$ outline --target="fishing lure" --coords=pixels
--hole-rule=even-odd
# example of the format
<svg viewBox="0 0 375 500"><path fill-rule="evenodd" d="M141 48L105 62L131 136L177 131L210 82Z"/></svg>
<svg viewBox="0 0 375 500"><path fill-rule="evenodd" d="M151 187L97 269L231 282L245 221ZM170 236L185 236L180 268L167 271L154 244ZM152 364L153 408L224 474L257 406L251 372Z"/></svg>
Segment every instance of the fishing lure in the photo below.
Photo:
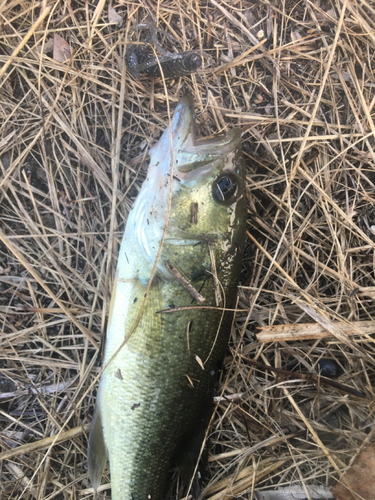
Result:
<svg viewBox="0 0 375 500"><path fill-rule="evenodd" d="M133 77L137 78L141 75L152 77L177 78L189 75L196 71L202 64L202 57L194 51L185 51L178 53L172 53L165 50L161 47L157 39L156 34L157 29L152 22L148 24L140 24L133 29L146 29L148 33L145 38L145 41L150 43L130 44L127 49L125 57L126 66ZM156 57L150 46L152 42L163 56Z"/></svg>
<svg viewBox="0 0 375 500"><path fill-rule="evenodd" d="M128 48L125 58L125 61L129 71L136 79L141 75L145 75L151 77L177 78L189 75L196 71L202 64L202 57L195 52L189 51L167 55L158 58L146 52L148 46L143 44L139 45L132 44Z"/></svg>

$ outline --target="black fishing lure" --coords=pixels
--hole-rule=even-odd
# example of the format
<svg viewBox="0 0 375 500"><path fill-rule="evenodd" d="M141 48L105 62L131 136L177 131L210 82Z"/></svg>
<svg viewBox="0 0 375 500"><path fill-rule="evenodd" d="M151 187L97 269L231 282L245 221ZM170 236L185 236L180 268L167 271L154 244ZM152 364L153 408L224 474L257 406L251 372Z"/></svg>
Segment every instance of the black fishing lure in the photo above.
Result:
<svg viewBox="0 0 375 500"><path fill-rule="evenodd" d="M144 40L149 43L130 44L126 50L125 59L126 66L133 77L137 78L141 75L152 77L177 78L189 75L197 70L202 64L202 57L194 51L186 51L179 53L171 53L163 49L158 42L156 34L158 30L153 23L137 25L133 30L138 29L144 29L148 32ZM152 42L162 55L156 58L151 46Z"/></svg>
<svg viewBox="0 0 375 500"><path fill-rule="evenodd" d="M153 77L176 78L189 75L197 70L202 64L202 57L197 53L189 51L174 54L172 53L157 58L152 54L147 51L148 46L143 44L139 45L131 44L126 51L125 62L130 73L136 78L142 75Z"/></svg>

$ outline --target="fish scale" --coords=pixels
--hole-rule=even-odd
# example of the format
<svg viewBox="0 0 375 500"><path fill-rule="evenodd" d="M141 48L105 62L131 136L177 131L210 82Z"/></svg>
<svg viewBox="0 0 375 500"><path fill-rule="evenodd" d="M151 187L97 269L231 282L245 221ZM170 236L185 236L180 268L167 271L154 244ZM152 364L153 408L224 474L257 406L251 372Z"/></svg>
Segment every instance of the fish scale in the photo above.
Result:
<svg viewBox="0 0 375 500"><path fill-rule="evenodd" d="M246 216L246 205L244 193L244 172L238 131L232 130L227 135L197 142L194 133L193 104L191 97L182 98L173 115L171 126L151 150L148 174L129 216L120 250L114 289L112 293L104 361L105 369L101 377L95 414L89 440L88 461L90 478L96 490L99 485L108 452L113 500L164 500L167 475L174 461L179 461L193 430L198 427L212 396L214 377L218 363L224 355L230 333L231 315L217 305L234 308L241 265ZM145 301L144 297L159 248L166 220L170 181L173 176L172 201L165 239L154 277ZM223 176L230 179L235 188L229 199L216 199L221 189L213 190ZM188 283L204 297L204 303L198 306L183 282ZM178 268L180 277L170 272L165 262L171 262ZM191 203L197 207L197 220L191 218ZM171 177L171 161L173 157L173 173ZM173 312L164 312L173 306Z"/></svg>
<svg viewBox="0 0 375 500"><path fill-rule="evenodd" d="M192 314L171 313L162 317L161 336L159 326L149 324L149 314L137 327L143 330L147 326L151 338L155 335L156 339L154 343L145 341L140 335L133 335L108 369L108 374L103 385L103 420L109 423L104 435L106 442L110 444L111 475L121 477L120 481L113 482L113 499L125 491L132 493L135 500L146 499L150 494L152 498L159 498L160 493L158 489L162 486L169 469L171 456L176 452L185 432L199 417L197 410L203 404L208 390L195 394L201 387L207 387L207 380L214 365L208 361L203 372L195 358L195 354L202 358L208 355L214 340L211 335L205 335L206 331L212 332L211 322L217 323L217 313L201 313L194 317L205 343L195 341L194 323L191 332L190 350L191 354L187 356L188 349L186 332L187 328L187 320L191 320ZM171 301L184 304L192 300L185 291L176 294L175 286L163 291L163 307L167 308ZM126 396L113 412L111 401L121 397L125 388ZM160 300L154 300L152 296L161 294L160 287L156 286L150 292L150 299L156 305ZM118 342L108 345L108 357L116 349ZM128 438L121 437L123 425L128 429ZM120 366L122 380L114 376ZM194 383L194 389L189 383L186 373ZM171 422L175 428L171 434ZM216 351L211 358L217 359ZM155 433L155 421L158 425ZM151 479L145 481L145 475Z"/></svg>

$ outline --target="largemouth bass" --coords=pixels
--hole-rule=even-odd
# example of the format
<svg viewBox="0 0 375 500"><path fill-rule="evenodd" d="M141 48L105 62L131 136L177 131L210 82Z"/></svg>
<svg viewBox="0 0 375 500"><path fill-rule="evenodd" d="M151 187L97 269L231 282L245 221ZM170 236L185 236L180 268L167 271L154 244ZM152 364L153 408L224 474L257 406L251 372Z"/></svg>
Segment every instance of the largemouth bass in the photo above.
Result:
<svg viewBox="0 0 375 500"><path fill-rule="evenodd" d="M222 310L234 307L241 264L246 221L245 179L239 129L233 129L225 135L203 140L195 139L193 102L191 96L185 96L177 106L169 126L156 145L151 148L148 173L128 218L121 246L110 308L104 362L105 368L100 381L95 412L89 440L88 459L89 476L95 489L99 486L106 460L106 450L109 457L113 500L164 500L166 478L174 460L188 449L191 437L202 419L202 413L212 399L212 387L218 363L224 355L229 337L232 314ZM170 193L172 197L165 237L152 282L144 303L145 294L157 257L165 229ZM171 312L162 312L169 309L178 309Z"/></svg>

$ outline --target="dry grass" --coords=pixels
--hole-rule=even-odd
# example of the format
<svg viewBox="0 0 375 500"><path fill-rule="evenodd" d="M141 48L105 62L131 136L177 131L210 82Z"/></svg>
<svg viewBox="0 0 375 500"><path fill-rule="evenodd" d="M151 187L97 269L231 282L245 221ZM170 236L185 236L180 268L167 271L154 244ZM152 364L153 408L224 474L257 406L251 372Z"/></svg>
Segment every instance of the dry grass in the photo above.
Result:
<svg viewBox="0 0 375 500"><path fill-rule="evenodd" d="M98 349L103 334L118 248L128 212L145 176L148 148L158 139L167 122L166 97L162 81L135 80L126 74L123 61L128 29L152 15L169 36L161 35L162 44L170 50L203 50L208 56L202 73L209 90L209 109L199 117L199 133L207 135L240 125L248 168L249 230L239 298L241 313L237 313L221 387L223 395L212 426L205 494L208 499L237 498L252 499L256 490L289 484L331 485L373 435L374 346L371 334L348 336L335 323L371 320L374 313L375 281L375 155L374 151L375 63L375 3L366 0L272 1L211 0L121 1L112 4L125 21L122 29L108 22L108 2L1 0L0 5L0 131L0 359L1 499L88 499L94 497L86 472L86 438L92 413L101 353ZM288 378L247 365L246 356L277 368L314 373L321 357L335 358L343 369L339 381L368 395L366 401L314 381ZM258 325L319 322L333 334L327 339L259 344L254 335ZM205 108L205 89L198 77L166 82L171 107L187 91L194 95L198 112ZM74 52L65 65L54 60L49 49L55 33L66 39ZM107 473L100 498L110 498Z"/></svg>

